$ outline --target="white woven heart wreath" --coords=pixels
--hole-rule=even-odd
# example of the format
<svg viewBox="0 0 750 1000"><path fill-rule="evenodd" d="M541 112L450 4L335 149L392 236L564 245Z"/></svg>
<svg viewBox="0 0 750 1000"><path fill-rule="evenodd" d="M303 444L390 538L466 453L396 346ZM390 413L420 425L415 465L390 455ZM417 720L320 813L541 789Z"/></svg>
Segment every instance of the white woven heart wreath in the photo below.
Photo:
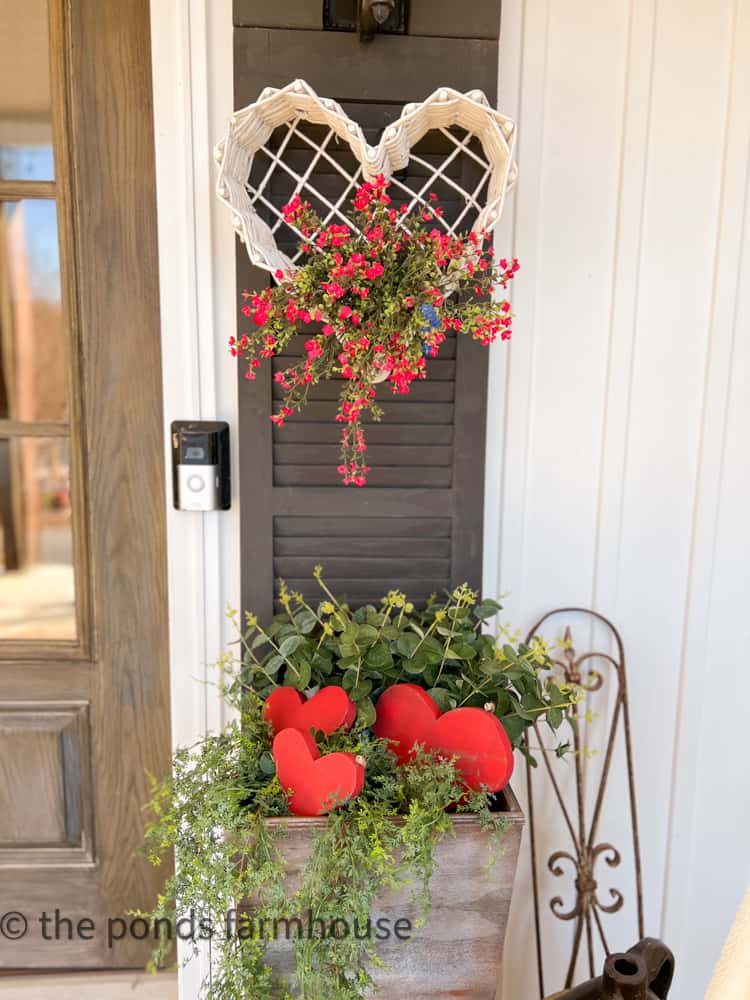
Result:
<svg viewBox="0 0 750 1000"><path fill-rule="evenodd" d="M458 203L451 217L439 218L439 224L452 235L469 229L491 231L500 219L505 195L517 176L513 154L515 123L492 108L481 90L463 94L448 88L441 88L420 104L406 104L398 120L387 127L374 148L366 141L362 128L333 100L319 97L307 83L298 79L281 89L267 88L256 102L231 116L228 134L216 147L215 155L220 167L216 193L232 213L233 224L246 247L251 263L272 272L295 273L300 255L288 238L301 236L283 220L282 203L297 193L315 203L325 226L335 221L354 228L347 209L357 187L383 173L396 191L402 192L410 210L424 204L438 182ZM431 160L414 149L433 131L451 142L451 151ZM469 189L453 173L460 158L468 159L473 173ZM415 174L410 187L400 173L406 170ZM279 237L290 252L286 254L278 244Z"/></svg>

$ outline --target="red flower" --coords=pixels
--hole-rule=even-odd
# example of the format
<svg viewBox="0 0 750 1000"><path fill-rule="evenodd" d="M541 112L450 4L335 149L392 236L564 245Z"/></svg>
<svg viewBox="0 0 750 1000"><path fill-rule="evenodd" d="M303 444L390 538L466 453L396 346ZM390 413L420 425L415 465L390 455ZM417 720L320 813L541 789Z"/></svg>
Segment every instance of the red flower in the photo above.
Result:
<svg viewBox="0 0 750 1000"><path fill-rule="evenodd" d="M338 221L321 220L297 191L283 208L284 219L302 235L299 248L304 257L302 265L293 275L278 267L273 273L278 284L258 292L243 292L242 315L252 317L254 329L229 343L230 352L247 360L246 378L253 380L262 360L283 353L300 324L318 323L321 332L308 337L301 357L273 375L274 384L282 388L282 403L270 419L279 427L306 403L308 387L324 377L340 375L340 402L335 418L341 425L341 457L336 469L346 485L364 486L370 468L365 463L366 445L361 421L371 408L378 417L374 377L382 372L393 395L408 395L413 382L426 378L426 357L435 357L450 331L466 333L483 345L511 337L512 313L508 298L490 299L491 292L506 287L519 268L516 258L495 261L487 232L470 232L454 237L437 221L442 212L435 192L413 197L410 203L392 206L388 180L382 175L361 184L353 200L358 214L357 229ZM428 305L440 311L437 323L426 330L420 306ZM454 297L454 292L472 292L485 297L480 306L472 296ZM342 342L337 349L327 350L334 335Z"/></svg>

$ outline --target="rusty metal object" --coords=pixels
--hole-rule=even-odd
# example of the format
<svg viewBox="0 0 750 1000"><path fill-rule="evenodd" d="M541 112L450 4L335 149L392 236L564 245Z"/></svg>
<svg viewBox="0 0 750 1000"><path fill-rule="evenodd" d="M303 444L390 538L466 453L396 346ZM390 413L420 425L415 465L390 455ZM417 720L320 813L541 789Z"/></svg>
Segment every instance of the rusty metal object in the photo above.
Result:
<svg viewBox="0 0 750 1000"><path fill-rule="evenodd" d="M642 940L627 952L609 955L605 961L602 976L565 993L557 994L557 1000L665 1000L668 995L674 973L674 957L669 948L657 939L647 938Z"/></svg>
<svg viewBox="0 0 750 1000"><path fill-rule="evenodd" d="M595 972L595 939L597 935L607 956L611 955L602 917L618 912L624 904L624 894L617 888L608 888L609 902L600 897L597 867L600 861L610 868L618 868L622 859L620 851L613 844L598 841L598 829L609 780L613 753L618 732L622 728L625 746L637 910L637 933L643 939L644 931L642 877L624 648L622 640L615 626L600 614L583 608L564 608L550 612L538 621L529 632L528 641L553 618L568 615L583 615L604 626L610 633L614 653L591 651L579 655L574 648L569 625L565 630L561 656L552 658L566 682L578 684L589 695L601 692L603 704L611 683L615 685L614 701L609 717L604 760L595 795L593 812L589 821L586 812L587 793L580 712L571 723L576 795L574 814L566 802L547 753L541 751L540 756L571 841L571 849L554 851L547 860L547 868L555 877L562 877L569 866L574 876L575 903L566 910L561 896L556 895L549 902L550 909L559 920L576 922L571 953L564 985L567 990L571 987L585 934L589 973L593 980ZM530 834L539 996L545 998L542 936L540 914L541 898L534 809L532 766L527 768L528 813ZM538 746L543 750L539 727L533 726ZM609 670L597 669L592 663L604 664ZM526 735L526 750L533 750ZM641 996L636 993L631 995L636 1000Z"/></svg>

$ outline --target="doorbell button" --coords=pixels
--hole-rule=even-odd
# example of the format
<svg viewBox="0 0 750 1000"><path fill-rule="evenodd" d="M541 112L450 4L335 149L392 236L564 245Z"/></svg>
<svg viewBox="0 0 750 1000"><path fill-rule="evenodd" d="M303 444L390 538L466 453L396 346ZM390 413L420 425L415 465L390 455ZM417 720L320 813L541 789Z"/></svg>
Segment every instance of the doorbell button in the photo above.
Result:
<svg viewBox="0 0 750 1000"><path fill-rule="evenodd" d="M202 476L193 474L188 477L187 481L187 485L190 490L194 492L199 492L205 488L205 481Z"/></svg>

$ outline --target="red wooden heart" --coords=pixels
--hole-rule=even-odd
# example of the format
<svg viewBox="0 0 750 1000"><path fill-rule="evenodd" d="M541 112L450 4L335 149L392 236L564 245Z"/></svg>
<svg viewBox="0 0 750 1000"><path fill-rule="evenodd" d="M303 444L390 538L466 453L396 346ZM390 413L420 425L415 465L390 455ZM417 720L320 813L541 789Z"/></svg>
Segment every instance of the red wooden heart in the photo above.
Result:
<svg viewBox="0 0 750 1000"><path fill-rule="evenodd" d="M432 729L441 712L438 706L425 690L415 684L398 684L387 688L379 698L376 708L376 721L372 729L376 736L392 741L391 748L401 764L413 759L415 742L427 746Z"/></svg>
<svg viewBox="0 0 750 1000"><path fill-rule="evenodd" d="M503 790L513 773L514 761L512 746L503 726L493 714L478 708L458 708L441 715L439 707L427 693L415 684L393 685L382 693L376 706L377 718L373 728L376 736L393 741L393 750L401 764L415 757L415 744L421 744L427 749L456 757L456 764L469 788L479 790L484 786L492 792Z"/></svg>
<svg viewBox="0 0 750 1000"><path fill-rule="evenodd" d="M287 728L293 728L306 733L313 729L324 732L327 736L341 728L350 728L356 718L357 708L344 689L336 686L323 687L310 699L306 701L303 694L290 686L276 688L266 699L263 711L264 717L270 722L275 735Z"/></svg>
<svg viewBox="0 0 750 1000"><path fill-rule="evenodd" d="M360 794L364 784L365 769L350 752L331 753L322 757L313 737L309 734L289 727L277 734L273 743L273 754L280 783L289 798L289 808L294 815L310 817L322 815Z"/></svg>

